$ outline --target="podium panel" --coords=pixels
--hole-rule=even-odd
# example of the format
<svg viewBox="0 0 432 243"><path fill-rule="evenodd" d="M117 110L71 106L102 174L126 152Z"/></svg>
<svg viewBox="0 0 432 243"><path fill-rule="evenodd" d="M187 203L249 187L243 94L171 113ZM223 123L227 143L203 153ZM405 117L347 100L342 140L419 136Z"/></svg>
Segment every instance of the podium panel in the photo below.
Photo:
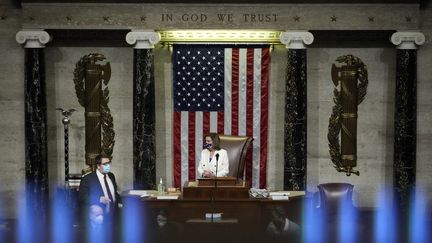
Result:
<svg viewBox="0 0 432 243"><path fill-rule="evenodd" d="M207 186L213 187L218 186L216 187L235 186L242 186L242 183L244 182L240 181L238 182L236 178L232 177L220 177L216 178L199 178L198 181L198 187ZM189 183L186 184L189 185Z"/></svg>
<svg viewBox="0 0 432 243"><path fill-rule="evenodd" d="M127 196L123 198L125 208L129 208L135 206L134 213L143 223L143 230L147 230L147 232L154 232L146 229L153 227L151 224L156 224L156 218L160 211L164 211L167 216L168 221L180 226L181 232L175 242L197 242L204 241L208 243L213 242L232 242L236 243L241 242L255 243L270 242L274 242L267 238L266 231L268 225L271 220L272 210L276 207L282 207L285 211L288 218L299 225L302 225L303 211L304 206L308 204L307 199L303 196L293 197L288 200L279 201L268 199L211 199L207 198L195 199L185 199L183 194L183 197L176 200L158 200L154 198L141 198L137 196ZM205 215L209 213L218 213L222 215L221 219L209 220ZM219 189L212 187L202 187L202 189ZM147 242L159 242L153 239Z"/></svg>
<svg viewBox="0 0 432 243"><path fill-rule="evenodd" d="M249 183L243 182L244 181L239 182L235 181L234 182L234 185L230 185L233 181L227 180L221 180L217 179L213 179L203 180L203 183L192 181L194 182L186 182L183 188L183 199L249 199Z"/></svg>

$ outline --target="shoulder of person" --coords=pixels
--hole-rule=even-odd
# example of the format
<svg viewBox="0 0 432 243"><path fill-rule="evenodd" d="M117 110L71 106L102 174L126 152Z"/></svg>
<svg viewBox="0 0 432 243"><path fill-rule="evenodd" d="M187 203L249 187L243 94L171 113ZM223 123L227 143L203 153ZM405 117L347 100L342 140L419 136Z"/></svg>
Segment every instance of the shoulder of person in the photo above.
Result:
<svg viewBox="0 0 432 243"><path fill-rule="evenodd" d="M268 226L267 224L267 230L266 228L267 232L273 232L277 231L277 229L274 223L273 222L269 222Z"/></svg>
<svg viewBox="0 0 432 243"><path fill-rule="evenodd" d="M115 176L112 172L108 172L108 176L111 178L115 178Z"/></svg>
<svg viewBox="0 0 432 243"><path fill-rule="evenodd" d="M94 171L92 172L91 172L84 174L81 178L82 180L91 178L92 176L96 176L96 172Z"/></svg>
<svg viewBox="0 0 432 243"><path fill-rule="evenodd" d="M221 149L218 150L218 153L223 154L223 153L227 154L227 151L226 150L221 148Z"/></svg>

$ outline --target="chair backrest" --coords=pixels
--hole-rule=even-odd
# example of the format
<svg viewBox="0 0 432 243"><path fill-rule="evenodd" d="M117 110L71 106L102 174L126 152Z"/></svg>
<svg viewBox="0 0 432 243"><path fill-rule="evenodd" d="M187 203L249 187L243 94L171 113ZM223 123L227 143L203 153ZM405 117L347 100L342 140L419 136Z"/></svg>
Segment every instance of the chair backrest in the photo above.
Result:
<svg viewBox="0 0 432 243"><path fill-rule="evenodd" d="M320 208L331 214L337 213L341 212L339 210L343 204L347 205L352 206L352 199L353 185L348 183L324 183L317 186L319 190L320 200Z"/></svg>
<svg viewBox="0 0 432 243"><path fill-rule="evenodd" d="M223 135L219 134L220 140L220 147L226 150L228 154L229 164L229 172L228 176L234 177L238 179L243 179L243 177L245 166L245 162L247 151L253 140L252 137L245 136L241 136Z"/></svg>

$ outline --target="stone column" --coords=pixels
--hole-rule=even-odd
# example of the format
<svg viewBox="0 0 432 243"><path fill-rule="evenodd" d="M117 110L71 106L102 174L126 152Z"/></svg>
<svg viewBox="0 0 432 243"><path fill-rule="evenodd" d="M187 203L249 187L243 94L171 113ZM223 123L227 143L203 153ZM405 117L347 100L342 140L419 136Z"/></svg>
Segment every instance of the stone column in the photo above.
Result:
<svg viewBox="0 0 432 243"><path fill-rule="evenodd" d="M38 229L37 225L43 225L47 222L49 194L48 187L48 172L47 149L47 116L45 71L44 54L44 45L50 41L50 37L47 32L40 30L23 30L16 33L16 41L20 44L24 44L25 52L24 82L25 122L25 156L26 200L26 216L29 217L29 225L33 219L38 223L34 225L34 240L38 239L41 233Z"/></svg>
<svg viewBox="0 0 432 243"><path fill-rule="evenodd" d="M160 34L153 31L131 31L126 36L127 44L134 45L134 67L133 102L133 153L134 175L134 189L155 189L156 181L156 157L155 134L155 95L154 72L154 64L153 51L154 45L160 41Z"/></svg>
<svg viewBox="0 0 432 243"><path fill-rule="evenodd" d="M307 152L306 147L307 123L307 67L306 48L305 44L310 45L313 41L314 37L310 32L302 31L288 31L281 34L280 40L288 49L286 84L284 134L284 190L306 190L306 170L307 166L306 161Z"/></svg>
<svg viewBox="0 0 432 243"><path fill-rule="evenodd" d="M396 63L396 80L395 109L394 132L394 180L393 184L395 190L397 203L400 207L401 211L407 213L410 199L415 187L416 171L416 139L417 97L417 46L422 45L425 41L425 36L419 32L396 32L391 37L391 42L397 46Z"/></svg>

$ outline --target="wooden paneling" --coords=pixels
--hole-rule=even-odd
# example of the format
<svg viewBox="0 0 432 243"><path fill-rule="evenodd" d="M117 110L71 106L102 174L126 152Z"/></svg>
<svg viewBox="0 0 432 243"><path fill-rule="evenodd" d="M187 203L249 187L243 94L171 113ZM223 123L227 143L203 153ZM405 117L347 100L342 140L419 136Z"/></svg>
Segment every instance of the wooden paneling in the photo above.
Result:
<svg viewBox="0 0 432 243"><path fill-rule="evenodd" d="M141 209L136 211L144 212L145 222L151 222L146 225L151 228L160 210L165 211L169 222L180 225L182 233L179 242L198 242L199 238L208 235L212 235L211 242L216 242L225 238L232 239L241 239L245 242L264 242L265 230L270 221L271 211L274 207L282 207L285 211L288 218L302 226L302 216L303 208L309 200L304 197L293 198L287 201L275 201L268 199L240 199L236 200L230 199L219 200L201 199L155 200L157 199L144 199L134 196L124 196L125 208L134 205L138 205ZM205 214L210 212L222 213L222 221L217 221L205 220Z"/></svg>

